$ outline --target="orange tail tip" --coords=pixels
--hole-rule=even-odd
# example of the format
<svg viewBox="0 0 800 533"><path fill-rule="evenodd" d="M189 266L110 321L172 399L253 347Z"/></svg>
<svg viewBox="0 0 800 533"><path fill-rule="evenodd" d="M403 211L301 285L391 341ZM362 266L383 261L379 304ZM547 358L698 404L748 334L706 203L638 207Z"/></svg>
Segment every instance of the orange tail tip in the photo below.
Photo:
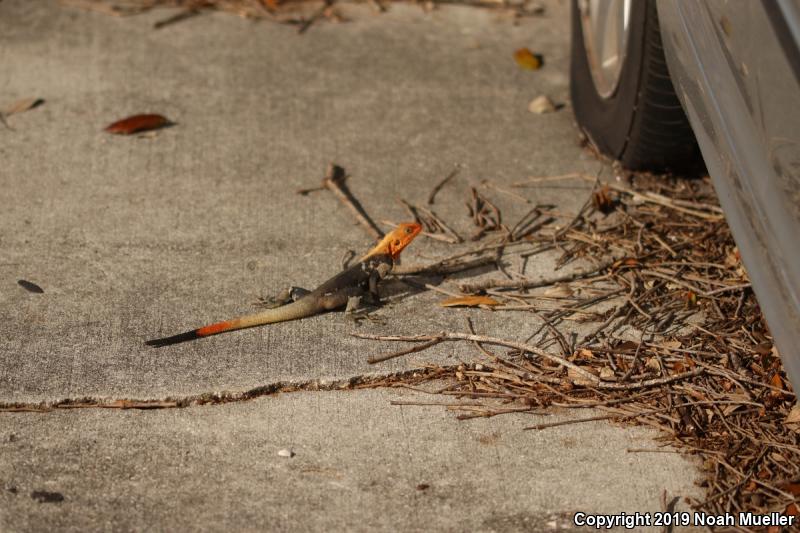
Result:
<svg viewBox="0 0 800 533"><path fill-rule="evenodd" d="M221 333L235 328L235 321L227 321L205 326L194 330L168 337L146 341L146 345L154 347L162 347L170 345L189 341Z"/></svg>

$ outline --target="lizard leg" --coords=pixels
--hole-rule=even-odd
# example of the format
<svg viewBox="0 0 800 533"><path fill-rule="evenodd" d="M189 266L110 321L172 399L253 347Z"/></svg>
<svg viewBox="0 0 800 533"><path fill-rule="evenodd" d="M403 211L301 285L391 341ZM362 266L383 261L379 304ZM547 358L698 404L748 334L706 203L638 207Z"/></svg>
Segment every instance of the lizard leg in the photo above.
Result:
<svg viewBox="0 0 800 533"><path fill-rule="evenodd" d="M298 300L312 291L299 287L292 286L282 291L278 295L271 297L260 297L254 306L269 309L280 307Z"/></svg>
<svg viewBox="0 0 800 533"><path fill-rule="evenodd" d="M344 313L346 318L353 319L355 320L357 317L357 313L361 304L362 296L352 296L348 298L346 307Z"/></svg>
<svg viewBox="0 0 800 533"><path fill-rule="evenodd" d="M380 296L378 290L378 283L382 277L378 272L372 272L369 277L368 281L367 294L369 298L369 303L375 305L379 305L381 302Z"/></svg>

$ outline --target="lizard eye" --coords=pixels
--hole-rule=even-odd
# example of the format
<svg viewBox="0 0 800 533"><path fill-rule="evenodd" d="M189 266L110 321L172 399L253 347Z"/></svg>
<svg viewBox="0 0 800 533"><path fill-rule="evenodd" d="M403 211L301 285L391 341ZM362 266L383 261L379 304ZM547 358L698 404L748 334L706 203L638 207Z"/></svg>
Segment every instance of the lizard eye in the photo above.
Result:
<svg viewBox="0 0 800 533"><path fill-rule="evenodd" d="M405 231L407 234L411 234L412 233L412 229L409 227L408 226L405 230Z"/></svg>

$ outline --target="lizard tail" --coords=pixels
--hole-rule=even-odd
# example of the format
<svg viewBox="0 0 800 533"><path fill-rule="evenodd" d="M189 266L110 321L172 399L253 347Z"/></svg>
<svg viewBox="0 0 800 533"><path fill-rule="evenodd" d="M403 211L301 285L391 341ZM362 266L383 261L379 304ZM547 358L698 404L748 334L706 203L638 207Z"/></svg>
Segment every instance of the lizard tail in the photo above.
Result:
<svg viewBox="0 0 800 533"><path fill-rule="evenodd" d="M300 300L287 305L256 314L216 323L168 337L145 341L145 344L152 347L162 347L189 341L225 332L266 324L287 321L305 317L317 311L310 301Z"/></svg>
<svg viewBox="0 0 800 533"><path fill-rule="evenodd" d="M168 337L145 341L146 345L154 347L161 347L189 341L216 334L241 328L242 326L238 324L239 320L231 320L213 324L189 331Z"/></svg>

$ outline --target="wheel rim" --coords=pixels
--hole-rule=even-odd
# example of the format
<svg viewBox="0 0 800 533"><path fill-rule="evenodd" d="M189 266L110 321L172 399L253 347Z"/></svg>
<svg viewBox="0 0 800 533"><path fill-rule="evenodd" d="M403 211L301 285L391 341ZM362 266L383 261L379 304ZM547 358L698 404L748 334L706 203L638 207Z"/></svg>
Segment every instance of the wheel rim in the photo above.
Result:
<svg viewBox="0 0 800 533"><path fill-rule="evenodd" d="M579 0L578 4L580 12L585 49L592 77L598 94L605 99L613 95L618 85L622 66L624 62L629 31L631 0Z"/></svg>

